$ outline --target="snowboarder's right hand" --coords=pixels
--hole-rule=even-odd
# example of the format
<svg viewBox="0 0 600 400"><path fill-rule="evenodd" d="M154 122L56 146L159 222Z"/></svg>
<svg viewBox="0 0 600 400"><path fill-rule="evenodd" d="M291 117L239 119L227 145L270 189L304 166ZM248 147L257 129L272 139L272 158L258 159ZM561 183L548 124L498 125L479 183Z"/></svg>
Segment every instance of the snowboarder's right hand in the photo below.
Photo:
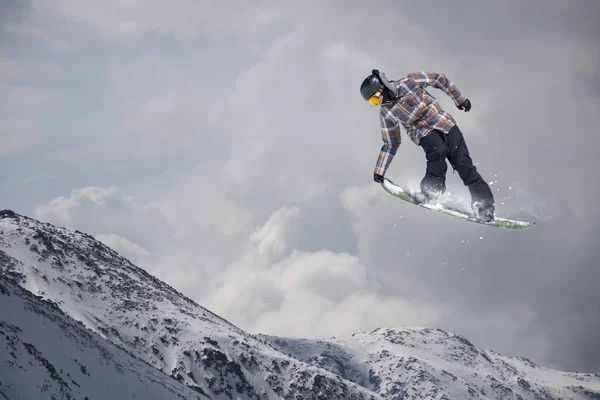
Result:
<svg viewBox="0 0 600 400"><path fill-rule="evenodd" d="M469 99L466 99L464 102L457 106L460 110L464 110L465 112L469 112L471 108L471 103Z"/></svg>
<svg viewBox="0 0 600 400"><path fill-rule="evenodd" d="M375 173L374 176L374 181L378 183L383 183L384 177L381 175Z"/></svg>

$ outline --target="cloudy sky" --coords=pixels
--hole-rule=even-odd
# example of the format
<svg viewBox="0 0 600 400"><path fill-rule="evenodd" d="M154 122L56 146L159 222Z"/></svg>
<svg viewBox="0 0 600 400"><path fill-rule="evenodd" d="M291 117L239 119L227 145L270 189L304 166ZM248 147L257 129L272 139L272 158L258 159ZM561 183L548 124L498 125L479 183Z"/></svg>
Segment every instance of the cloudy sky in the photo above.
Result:
<svg viewBox="0 0 600 400"><path fill-rule="evenodd" d="M466 335L475 345L569 371L600 372L600 299L598 175L600 88L600 3L595 0L563 0L419 2L306 0L295 2L257 1L137 1L11 0L0 5L0 206L49 222L86 231L201 304L250 332L309 338L344 336L378 327L428 326ZM376 110L361 99L358 86L374 67L395 79L419 70L445 73L472 101L472 112L462 114L441 91L431 91L457 120L480 171L496 194L498 215L538 220L533 230L510 232L456 220L400 202L371 180L381 141ZM403 130L404 141L387 174L394 182L415 187L425 171L424 151L407 140ZM453 197L466 202L468 192L450 168L447 185Z"/></svg>

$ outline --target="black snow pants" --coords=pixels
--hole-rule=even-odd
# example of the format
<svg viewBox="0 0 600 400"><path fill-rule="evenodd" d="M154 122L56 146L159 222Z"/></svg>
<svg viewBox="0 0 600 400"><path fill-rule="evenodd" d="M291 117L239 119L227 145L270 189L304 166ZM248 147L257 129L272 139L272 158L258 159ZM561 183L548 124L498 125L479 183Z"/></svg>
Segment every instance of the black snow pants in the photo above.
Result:
<svg viewBox="0 0 600 400"><path fill-rule="evenodd" d="M426 173L421 183L421 189L424 195L431 199L447 190L445 184L447 168L446 158L450 161L451 165L458 173L463 182L469 189L473 203L480 202L484 207L494 203L493 195L489 186L477 171L470 157L468 149L460 129L455 125L447 134L440 131L434 130L420 140L419 144L424 150L427 161Z"/></svg>

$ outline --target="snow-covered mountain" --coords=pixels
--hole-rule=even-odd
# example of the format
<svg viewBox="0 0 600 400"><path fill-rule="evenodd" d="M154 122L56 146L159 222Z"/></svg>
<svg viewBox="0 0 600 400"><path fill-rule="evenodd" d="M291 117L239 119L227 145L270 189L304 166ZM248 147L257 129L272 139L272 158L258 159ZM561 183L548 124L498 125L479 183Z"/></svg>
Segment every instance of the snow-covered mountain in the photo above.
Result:
<svg viewBox="0 0 600 400"><path fill-rule="evenodd" d="M2 273L13 279L30 292L55 303L66 314L82 323L97 334L168 375L213 399L376 399L381 398L368 389L321 368L309 365L280 351L254 336L247 333L200 306L123 258L109 248L88 235L39 222L9 211L0 211L0 264ZM0 321L6 313L3 302L0 309Z"/></svg>
<svg viewBox="0 0 600 400"><path fill-rule="evenodd" d="M92 332L66 315L55 305L35 296L4 275L0 275L0 302L1 306L0 335L0 398L14 400L51 399L91 399L100 398L125 399L135 398L152 400L173 399L206 399L209 398L147 364Z"/></svg>
<svg viewBox="0 0 600 400"><path fill-rule="evenodd" d="M493 352L478 349L462 337L437 330L423 329L380 329L346 338L315 341L251 335L205 309L131 263L87 234L36 221L9 211L0 211L0 273L5 276L0 282L0 341L0 399L35 398L82 398L117 398L316 399L600 399L600 376L596 374L573 374L546 369L523 359L507 358ZM114 390L131 382L126 396L113 396ZM35 296L30 296L14 287L17 283ZM67 386L71 397L64 395Z"/></svg>
<svg viewBox="0 0 600 400"><path fill-rule="evenodd" d="M320 366L349 380L369 387L383 397L391 399L589 399L600 399L600 375L562 372L539 366L526 359L506 357L492 351L479 349L462 336L448 333L438 329L420 328L405 329L377 329L371 332L356 334L347 339L305 340L292 339L270 336L263 336L268 342L299 359L316 366Z"/></svg>

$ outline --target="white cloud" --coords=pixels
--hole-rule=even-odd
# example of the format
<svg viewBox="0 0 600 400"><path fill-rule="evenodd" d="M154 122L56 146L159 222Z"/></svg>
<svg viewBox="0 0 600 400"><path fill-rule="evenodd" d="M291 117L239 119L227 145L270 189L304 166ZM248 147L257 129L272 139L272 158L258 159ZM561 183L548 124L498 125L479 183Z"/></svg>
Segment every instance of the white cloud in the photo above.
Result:
<svg viewBox="0 0 600 400"><path fill-rule="evenodd" d="M196 299L212 310L250 331L258 331L297 337L319 337L335 335L348 335L359 330L367 330L385 323L394 326L421 324L434 321L438 313L435 309L422 304L418 307L408 301L398 297L378 295L378 286L372 282L365 265L354 255L329 251L305 252L294 250L293 243L287 243L288 233L301 214L298 210L284 208L273 213L267 222L252 234L244 253L240 258L226 267L222 275L212 282L212 292Z"/></svg>
<svg viewBox="0 0 600 400"><path fill-rule="evenodd" d="M128 39L150 33L172 34L182 38L187 38L203 35L221 35L234 33L238 35L257 33L282 20L288 19L293 9L272 1L261 1L250 4L242 2L226 3L210 0L195 2L180 0L168 3L155 0L145 1L109 1L99 2L64 0L50 2L35 0L29 0L35 20L55 24L69 22L95 28L111 39Z"/></svg>
<svg viewBox="0 0 600 400"><path fill-rule="evenodd" d="M114 250L134 264L140 266L144 266L144 259L151 254L147 250L125 238L115 234L100 234L94 238Z"/></svg>
<svg viewBox="0 0 600 400"><path fill-rule="evenodd" d="M237 187L246 197L265 200L274 207L291 202L299 202L316 197L328 190L334 176L346 175L346 180L356 176L360 166L371 169L374 164L375 151L365 152L359 148L378 143L378 133L367 134L378 125L365 113L354 113L363 105L357 97L356 82L364 78L364 71L351 63L340 62L356 50L343 43L332 40L330 31L307 23L300 25L288 34L277 39L261 61L240 74L224 109L235 111L223 115L230 127L230 156L224 167L223 176L226 182ZM323 57L333 47L334 58ZM353 113L356 118L347 118Z"/></svg>
<svg viewBox="0 0 600 400"><path fill-rule="evenodd" d="M382 296L374 292L356 292L345 297L339 302L331 302L324 297L304 288L300 288L285 295L285 299L277 310L263 313L253 325L254 331L290 337L319 338L335 336L340 337L345 337L358 332L368 331L378 327L433 326L440 316L440 310L423 303L412 302L398 297Z"/></svg>
<svg viewBox="0 0 600 400"><path fill-rule="evenodd" d="M61 74L60 69L55 65L51 63L22 59L11 58L0 54L0 80L5 81L10 81L18 79L27 79L32 77L55 78L59 77Z"/></svg>
<svg viewBox="0 0 600 400"><path fill-rule="evenodd" d="M106 134L112 146L106 146L105 151L110 152L115 143L128 143L129 156L144 158L173 156L197 160L201 154L204 159L222 153L222 142L226 142L222 136L226 131L220 129L224 115L219 115L219 104L223 103L230 83L222 83L215 79L216 74L204 73L213 63L204 59L211 54L194 53L176 55L168 59L151 55L143 55L111 64L108 76L109 89L122 100L123 115ZM233 73L233 69L220 68L220 77ZM201 69L197 65L204 65Z"/></svg>
<svg viewBox="0 0 600 400"><path fill-rule="evenodd" d="M285 226L289 220L296 218L300 211L296 208L284 209L278 210L271 216L264 226L250 236L250 244L255 246L259 255L278 255L282 253L286 250L286 237Z"/></svg>
<svg viewBox="0 0 600 400"><path fill-rule="evenodd" d="M217 164L209 162L198 167L186 174L182 174L179 179L162 197L163 210L176 225L183 229L203 228L207 226L212 226L220 233L226 235L236 235L248 231L253 220L253 215L245 204L236 201L235 196L236 188L223 185Z"/></svg>
<svg viewBox="0 0 600 400"><path fill-rule="evenodd" d="M299 287L310 289L311 291L332 301L337 302L349 295L363 289L367 282L367 274L365 266L360 263L359 259L348 254L337 254L327 251L313 253L306 253L294 252L285 260L276 266L281 272L281 283L283 291L292 291Z"/></svg>
<svg viewBox="0 0 600 400"><path fill-rule="evenodd" d="M35 88L22 84L4 83L23 77L29 77L27 69L35 70L35 65L31 64L19 65L10 60L4 59L4 65L0 65L0 104L0 119L2 119L2 127L0 127L0 155L18 153L24 149L42 142L45 138L41 131L44 127L31 116L42 114L45 108L60 98L59 94L43 89ZM25 70L19 71L22 67Z"/></svg>
<svg viewBox="0 0 600 400"><path fill-rule="evenodd" d="M105 188L93 187L72 190L70 197L61 197L53 199L47 204L37 206L35 212L38 219L55 224L81 230L94 235L109 235L114 234L145 248L159 249L161 245L162 238L169 236L170 228L158 205L145 203L131 196L124 195L120 189L116 187Z"/></svg>

